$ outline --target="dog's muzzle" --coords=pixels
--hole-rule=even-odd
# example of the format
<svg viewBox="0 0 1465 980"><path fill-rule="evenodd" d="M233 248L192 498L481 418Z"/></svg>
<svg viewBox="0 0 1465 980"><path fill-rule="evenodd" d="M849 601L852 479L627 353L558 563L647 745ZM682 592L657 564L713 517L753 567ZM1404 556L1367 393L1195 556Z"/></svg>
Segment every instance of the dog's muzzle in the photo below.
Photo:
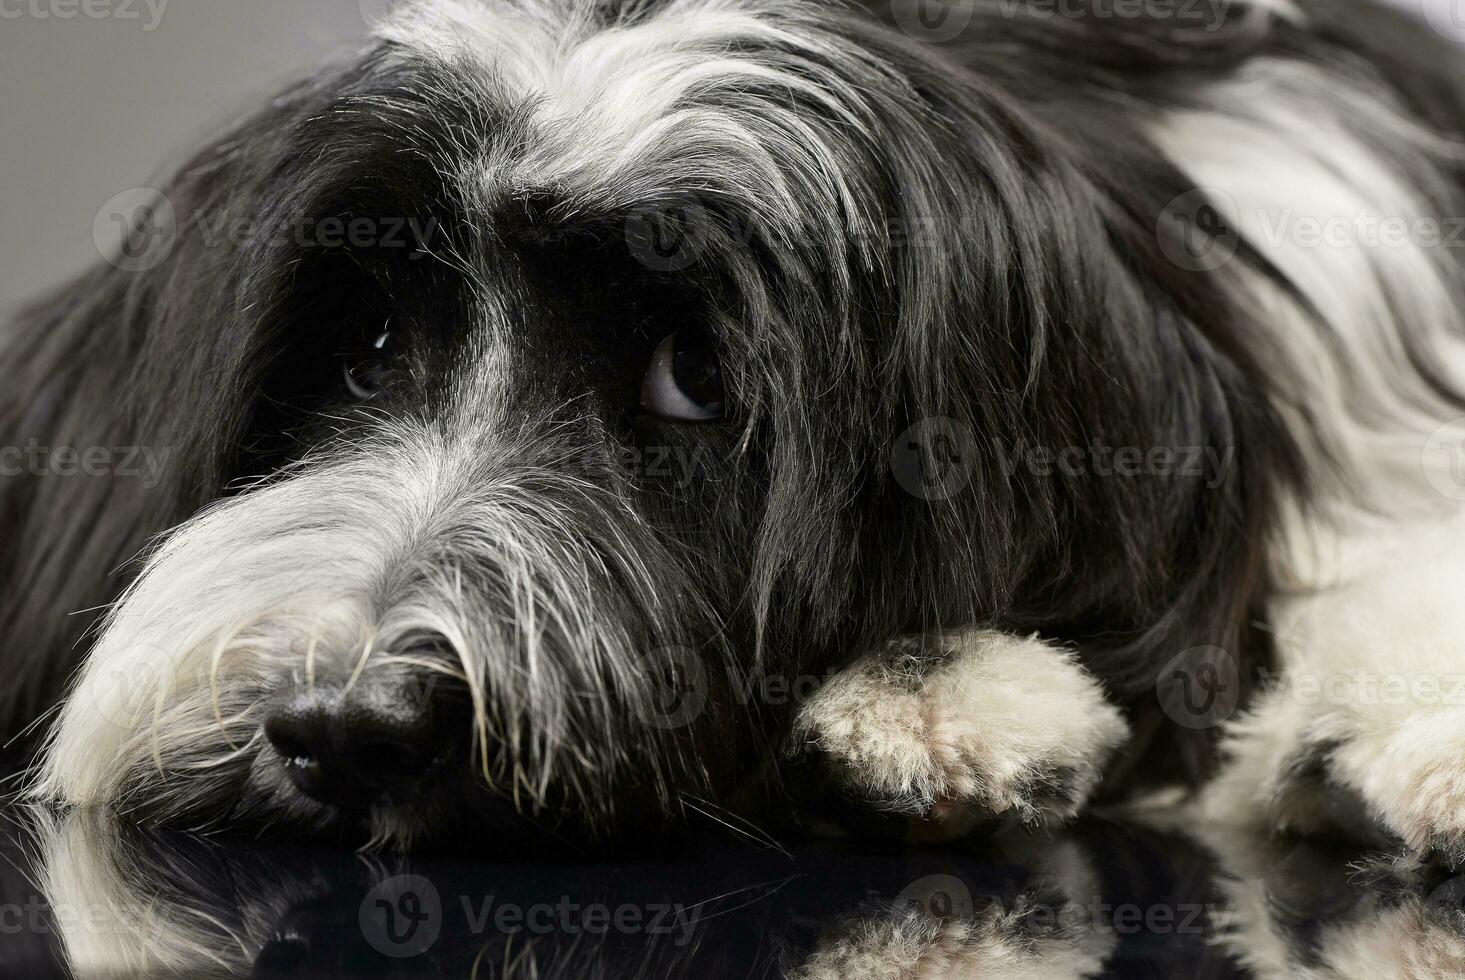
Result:
<svg viewBox="0 0 1465 980"><path fill-rule="evenodd" d="M38 794L65 803L115 806L138 818L198 827L257 826L326 831L332 825L370 827L377 840L406 840L420 825L445 826L459 811L508 805L515 813L620 814L626 798L667 800L679 784L703 785L701 759L681 749L689 726L713 723L710 710L675 726L644 722L661 691L657 652L684 636L712 636L698 585L655 527L636 516L621 493L552 464L569 451L545 438L519 438L506 447L480 434L399 427L365 444L203 513L166 540L109 619L52 736Z"/></svg>
<svg viewBox="0 0 1465 980"><path fill-rule="evenodd" d="M464 687L433 675L425 681L415 675L406 677L363 674L352 682L319 684L285 691L264 719L265 739L284 762L292 785L307 797L346 812L362 811L379 804L403 804L430 788L440 769L454 761L462 762L461 746L471 718L471 705Z"/></svg>

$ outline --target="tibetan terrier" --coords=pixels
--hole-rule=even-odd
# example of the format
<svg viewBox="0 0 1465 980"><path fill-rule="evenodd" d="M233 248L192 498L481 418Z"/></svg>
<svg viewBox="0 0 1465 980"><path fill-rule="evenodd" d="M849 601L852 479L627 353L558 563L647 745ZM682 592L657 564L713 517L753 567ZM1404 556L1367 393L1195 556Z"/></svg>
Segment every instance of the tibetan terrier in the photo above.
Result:
<svg viewBox="0 0 1465 980"><path fill-rule="evenodd" d="M33 792L58 804L109 807L144 823L340 836L380 846L656 838L705 818L757 835L773 821L940 839L995 821L1061 821L1091 803L1179 785L1210 818L1298 831L1364 833L1453 860L1465 859L1465 441L1458 350L1465 286L1465 60L1441 30L1367 0L962 0L842 6L810 0L422 0L399 5L354 57L290 88L222 134L157 189L123 193L97 221L122 241L102 265L18 316L0 342L2 720L37 746Z"/></svg>

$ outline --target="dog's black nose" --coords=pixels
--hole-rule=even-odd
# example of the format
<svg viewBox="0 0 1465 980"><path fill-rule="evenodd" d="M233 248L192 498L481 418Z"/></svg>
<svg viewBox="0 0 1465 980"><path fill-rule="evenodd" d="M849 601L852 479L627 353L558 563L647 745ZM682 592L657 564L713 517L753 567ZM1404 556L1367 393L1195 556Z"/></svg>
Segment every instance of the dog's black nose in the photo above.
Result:
<svg viewBox="0 0 1465 980"><path fill-rule="evenodd" d="M410 796L436 761L443 747L442 716L430 684L368 682L364 677L349 687L320 686L285 697L270 713L265 722L265 736L283 760L292 781L301 792L318 801L346 809L360 809L377 802Z"/></svg>

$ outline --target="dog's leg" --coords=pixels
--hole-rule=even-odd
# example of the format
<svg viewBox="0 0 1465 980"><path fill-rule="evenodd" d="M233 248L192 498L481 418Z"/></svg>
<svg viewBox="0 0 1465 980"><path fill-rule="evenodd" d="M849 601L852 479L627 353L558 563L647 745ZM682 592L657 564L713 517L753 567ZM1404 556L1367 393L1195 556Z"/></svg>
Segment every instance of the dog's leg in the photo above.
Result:
<svg viewBox="0 0 1465 980"><path fill-rule="evenodd" d="M1127 725L1096 682L1069 653L1038 640L985 631L966 631L939 637L898 640L837 675L803 706L795 726L796 748L819 760L842 790L884 811L915 817L920 836L943 837L961 833L986 816L1034 822L1071 817L1089 796L1110 753L1128 736Z"/></svg>
<svg viewBox="0 0 1465 980"><path fill-rule="evenodd" d="M1321 587L1281 604L1275 614L1283 672L1250 713L1233 723L1225 744L1228 762L1202 800L1209 815L1231 822L1297 832L1344 832L1372 838L1397 839L1419 854L1434 854L1455 866L1465 861L1465 599L1465 517L1390 534L1387 549L1366 552L1344 540L1330 576L1345 584Z"/></svg>

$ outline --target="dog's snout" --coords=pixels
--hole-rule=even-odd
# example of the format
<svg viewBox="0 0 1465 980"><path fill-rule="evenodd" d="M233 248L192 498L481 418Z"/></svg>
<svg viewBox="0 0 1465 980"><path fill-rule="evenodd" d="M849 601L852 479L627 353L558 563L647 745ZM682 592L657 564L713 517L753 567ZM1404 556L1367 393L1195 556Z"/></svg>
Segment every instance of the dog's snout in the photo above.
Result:
<svg viewBox="0 0 1465 980"><path fill-rule="evenodd" d="M432 767L444 745L443 718L430 688L406 683L371 683L363 679L349 687L321 686L289 694L271 711L265 722L265 735L283 761L292 782L303 793L317 801L346 809L356 809L411 794Z"/></svg>

